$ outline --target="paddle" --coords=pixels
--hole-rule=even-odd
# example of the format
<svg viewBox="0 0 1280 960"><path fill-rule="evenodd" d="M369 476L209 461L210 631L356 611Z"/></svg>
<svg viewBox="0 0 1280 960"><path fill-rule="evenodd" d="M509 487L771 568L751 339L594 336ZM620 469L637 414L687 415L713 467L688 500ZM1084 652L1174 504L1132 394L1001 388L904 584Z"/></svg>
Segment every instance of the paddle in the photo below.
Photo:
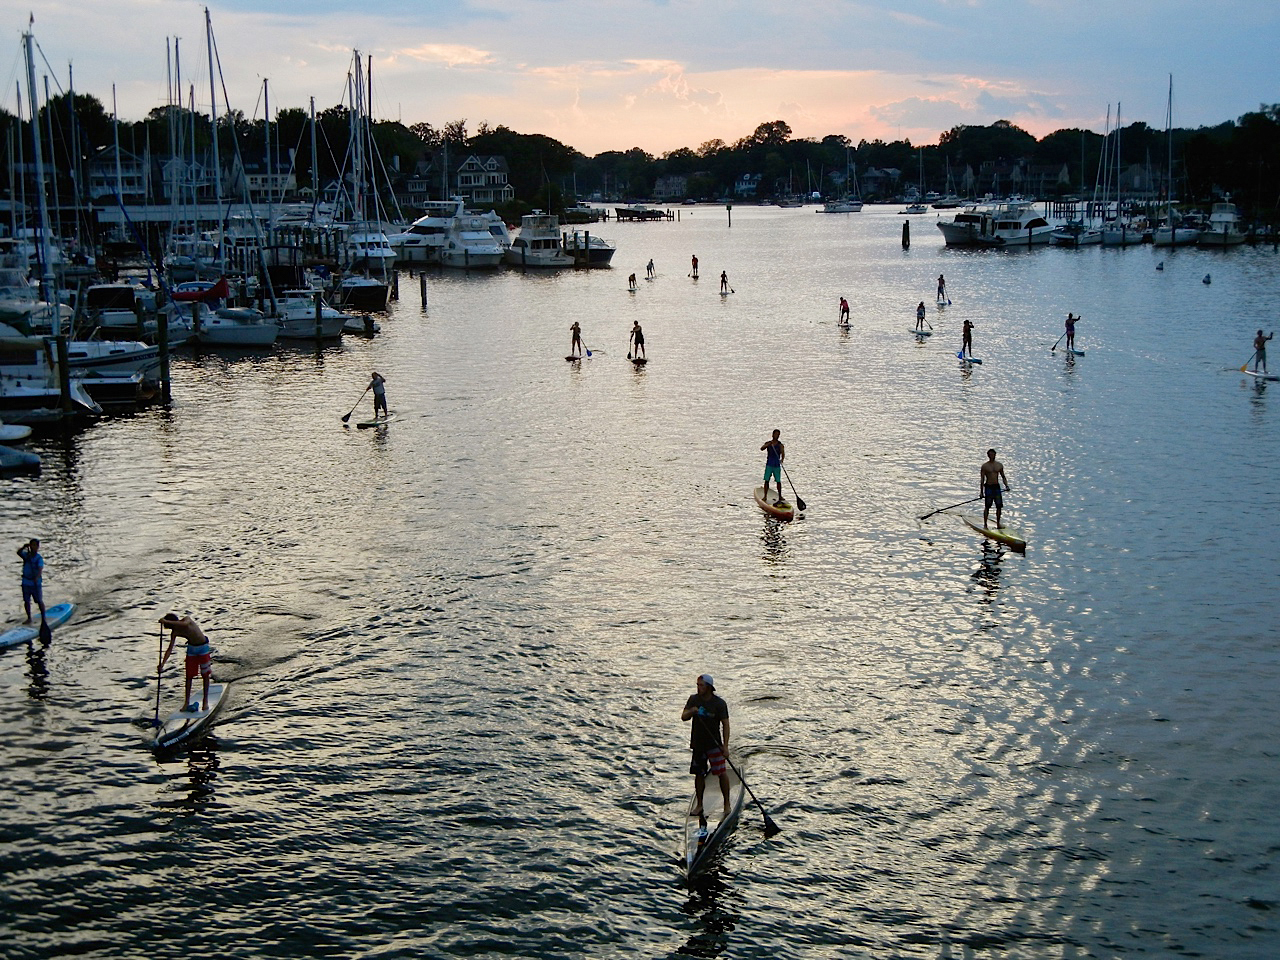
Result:
<svg viewBox="0 0 1280 960"><path fill-rule="evenodd" d="M770 838L781 832L781 828L773 820L753 792L738 768L730 759L726 748L722 753L727 764L732 769L763 816L765 827L765 837ZM695 715L700 722L707 727L707 722L701 715Z"/></svg>
<svg viewBox="0 0 1280 960"><path fill-rule="evenodd" d="M1051 348L1051 352L1055 352L1058 345L1066 335L1066 331L1062 334Z"/></svg>
<svg viewBox="0 0 1280 960"><path fill-rule="evenodd" d="M785 466L780 463L784 476L786 476L789 485L792 488L797 507L802 511L807 509L804 501L797 493L785 469Z"/></svg>
<svg viewBox="0 0 1280 960"><path fill-rule="evenodd" d="M976 497L932 511L919 517L918 520L924 520L936 514L947 510L983 499L982 494Z"/></svg>
<svg viewBox="0 0 1280 960"><path fill-rule="evenodd" d="M157 691L155 713L152 723L153 728L160 726L159 714L161 694L161 679L164 655L164 629L162 625L160 629L160 637L159 652L157 672Z"/></svg>
<svg viewBox="0 0 1280 960"><path fill-rule="evenodd" d="M40 641L44 644L50 643L52 639L52 633L47 620L42 616L41 624L38 631Z"/></svg>
<svg viewBox="0 0 1280 960"><path fill-rule="evenodd" d="M1240 368L1240 372L1247 372L1247 368L1249 363L1253 361L1257 357L1257 353L1256 349L1251 356Z"/></svg>
<svg viewBox="0 0 1280 960"><path fill-rule="evenodd" d="M347 423L364 397L372 386L372 382L360 396L353 408L345 415L341 419L342 423Z"/></svg>

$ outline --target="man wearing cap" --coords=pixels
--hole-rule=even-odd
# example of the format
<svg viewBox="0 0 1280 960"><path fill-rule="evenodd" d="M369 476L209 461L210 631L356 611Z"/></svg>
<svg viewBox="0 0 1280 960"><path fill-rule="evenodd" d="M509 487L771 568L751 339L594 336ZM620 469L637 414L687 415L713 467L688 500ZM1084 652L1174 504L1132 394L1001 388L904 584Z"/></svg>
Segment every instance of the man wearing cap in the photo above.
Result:
<svg viewBox="0 0 1280 960"><path fill-rule="evenodd" d="M697 677L697 693L690 696L681 715L682 721L692 721L690 744L692 755L690 773L694 775L697 800L696 816L703 817L703 794L708 771L719 778L726 815L730 805L730 783L727 772L726 753L730 735L729 709L726 702L716 694L713 679L708 673Z"/></svg>

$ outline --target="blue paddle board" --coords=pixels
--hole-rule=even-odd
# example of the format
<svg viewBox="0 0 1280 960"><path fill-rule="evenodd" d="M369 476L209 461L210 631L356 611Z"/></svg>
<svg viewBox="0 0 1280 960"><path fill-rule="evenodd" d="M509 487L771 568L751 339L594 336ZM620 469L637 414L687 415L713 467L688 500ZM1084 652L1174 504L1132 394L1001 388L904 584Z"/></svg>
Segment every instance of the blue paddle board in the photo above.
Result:
<svg viewBox="0 0 1280 960"><path fill-rule="evenodd" d="M908 330L913 335L919 337L928 337L933 335L933 331L922 329L913 329Z"/></svg>
<svg viewBox="0 0 1280 960"><path fill-rule="evenodd" d="M978 358L970 356L966 356L962 351L956 354L957 358L963 363L982 364L982 360Z"/></svg>
<svg viewBox="0 0 1280 960"><path fill-rule="evenodd" d="M6 631L0 635L0 649L22 644L36 638L39 634L40 625L34 622L30 625L22 625ZM61 603L46 608L46 619L50 629L57 627L66 622L74 612L75 606L71 603Z"/></svg>

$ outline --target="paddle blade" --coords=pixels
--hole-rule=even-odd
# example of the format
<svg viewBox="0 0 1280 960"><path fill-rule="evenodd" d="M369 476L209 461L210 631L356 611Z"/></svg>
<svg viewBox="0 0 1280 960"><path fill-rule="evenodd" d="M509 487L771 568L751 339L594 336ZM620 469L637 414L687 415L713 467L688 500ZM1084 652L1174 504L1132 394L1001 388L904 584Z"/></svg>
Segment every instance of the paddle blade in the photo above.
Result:
<svg viewBox="0 0 1280 960"><path fill-rule="evenodd" d="M41 642L47 644L52 640L52 633L47 621L42 619L39 631L39 638Z"/></svg>
<svg viewBox="0 0 1280 960"><path fill-rule="evenodd" d="M352 414L349 413L341 417L341 422L345 423L349 422L350 418Z"/></svg>
<svg viewBox="0 0 1280 960"><path fill-rule="evenodd" d="M797 495L795 497L797 507L802 511L805 511L807 508L805 501Z"/></svg>
<svg viewBox="0 0 1280 960"><path fill-rule="evenodd" d="M586 355L589 359L592 355L592 351L589 350L584 348L586 353Z"/></svg>
<svg viewBox="0 0 1280 960"><path fill-rule="evenodd" d="M771 817L766 813L764 817L765 828L764 832L766 839L773 837L780 833L781 829Z"/></svg>

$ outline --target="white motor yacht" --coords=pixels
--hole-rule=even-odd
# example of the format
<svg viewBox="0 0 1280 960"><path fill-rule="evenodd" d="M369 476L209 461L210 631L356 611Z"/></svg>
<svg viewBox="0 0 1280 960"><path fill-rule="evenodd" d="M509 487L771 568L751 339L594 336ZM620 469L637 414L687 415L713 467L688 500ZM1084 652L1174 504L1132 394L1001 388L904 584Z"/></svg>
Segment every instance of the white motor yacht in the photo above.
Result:
<svg viewBox="0 0 1280 960"><path fill-rule="evenodd" d="M397 254L398 260L412 264L440 262L442 250L454 218L463 214L463 201L457 197L449 200L427 201L422 205L423 215L417 219L403 232L389 236L388 240Z"/></svg>
<svg viewBox="0 0 1280 960"><path fill-rule="evenodd" d="M277 299L279 330L279 337L287 339L334 339L340 337L347 322L353 318L329 305L318 290L297 289L284 291Z"/></svg>
<svg viewBox="0 0 1280 960"><path fill-rule="evenodd" d="M562 250L558 218L554 215L535 211L522 217L520 228L505 255L509 264L522 267L553 268L573 267L574 258Z"/></svg>
<svg viewBox="0 0 1280 960"><path fill-rule="evenodd" d="M937 226L942 233L947 246L981 246L1006 247L1048 244L1056 227L1038 213L1031 202L1020 198L1012 198L1005 201L989 204L976 204L965 208L950 221L938 221Z"/></svg>
<svg viewBox="0 0 1280 960"><path fill-rule="evenodd" d="M1219 202L1212 205L1207 224L1198 239L1198 245L1204 247L1226 247L1241 244L1245 239L1245 234L1240 224L1240 219L1236 206L1229 202Z"/></svg>
<svg viewBox="0 0 1280 960"><path fill-rule="evenodd" d="M487 216L474 214L463 214L453 218L441 252L441 263L446 266L469 269L498 267L504 260L504 248L490 231L490 221Z"/></svg>

